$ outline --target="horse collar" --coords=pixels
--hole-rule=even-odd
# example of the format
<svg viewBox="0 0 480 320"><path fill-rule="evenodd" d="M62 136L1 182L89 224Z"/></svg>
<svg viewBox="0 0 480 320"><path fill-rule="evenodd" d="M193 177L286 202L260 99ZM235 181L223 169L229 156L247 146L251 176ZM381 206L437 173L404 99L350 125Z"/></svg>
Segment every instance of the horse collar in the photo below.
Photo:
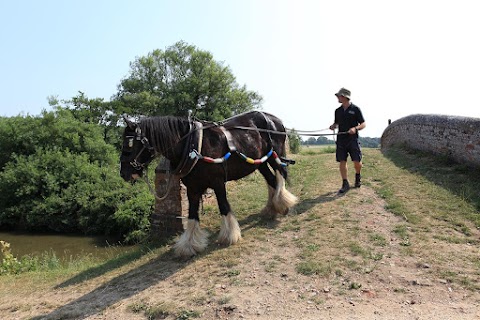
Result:
<svg viewBox="0 0 480 320"><path fill-rule="evenodd" d="M199 158L189 156L193 150L198 150L196 151L201 152L202 147L203 133L203 124L198 121L190 122L190 128L184 150L182 154L180 162L176 169L172 170L172 174L177 175L184 177L189 174L196 164Z"/></svg>

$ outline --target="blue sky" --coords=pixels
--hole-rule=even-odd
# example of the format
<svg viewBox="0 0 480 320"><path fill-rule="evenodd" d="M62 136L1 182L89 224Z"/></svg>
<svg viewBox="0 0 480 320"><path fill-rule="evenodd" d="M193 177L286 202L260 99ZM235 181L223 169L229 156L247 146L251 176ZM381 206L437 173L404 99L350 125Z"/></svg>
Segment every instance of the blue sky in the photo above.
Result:
<svg viewBox="0 0 480 320"><path fill-rule="evenodd" d="M211 52L215 59L229 65L239 84L260 93L264 98L263 109L280 117L288 127L303 130L324 129L332 123L334 110L338 105L334 94L341 86L352 90L352 101L361 107L368 125L362 136L380 137L389 119L394 120L415 113L456 115L480 118L480 111L477 100L480 50L477 42L480 25L474 0L441 1L415 0L394 1L354 0L322 1L310 0L238 0L120 1L0 0L0 115L38 114L48 106L47 97L52 95L67 100L82 91L90 98L100 97L108 101L115 92L120 80L128 74L130 62L156 49L163 49L181 40Z"/></svg>

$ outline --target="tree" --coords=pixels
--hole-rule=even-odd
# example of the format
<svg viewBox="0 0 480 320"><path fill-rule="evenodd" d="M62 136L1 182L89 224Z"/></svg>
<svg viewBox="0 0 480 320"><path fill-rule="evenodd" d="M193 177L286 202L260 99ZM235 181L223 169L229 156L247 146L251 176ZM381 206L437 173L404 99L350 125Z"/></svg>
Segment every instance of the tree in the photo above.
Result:
<svg viewBox="0 0 480 320"><path fill-rule="evenodd" d="M108 143L119 147L119 142L122 132L119 127L118 122L121 115L114 111L119 108L117 102L113 101L106 101L102 98L89 99L84 92L79 91L77 96L74 97L70 100L63 100L59 101L56 97L49 97L49 104L54 107L59 108L64 108L70 110L74 118L82 122L92 124L98 124L103 130L104 140Z"/></svg>
<svg viewBox="0 0 480 320"><path fill-rule="evenodd" d="M310 137L306 140L305 144L310 145L315 145L316 143L316 139L314 137Z"/></svg>
<svg viewBox="0 0 480 320"><path fill-rule="evenodd" d="M325 145L332 144L336 143L332 140L329 140L327 137L323 136L319 136L316 141L316 144L321 145Z"/></svg>
<svg viewBox="0 0 480 320"><path fill-rule="evenodd" d="M114 100L121 103L115 105L117 114L126 113L133 115L163 115L186 116L189 110L193 110L195 116L202 119L215 121L224 119L236 114L251 110L259 107L262 99L258 93L246 90L246 86L239 86L229 67L214 60L210 52L200 50L193 46L181 41L169 47L164 51L156 49L144 57L137 58L134 62L130 63L130 73L120 84Z"/></svg>
<svg viewBox="0 0 480 320"><path fill-rule="evenodd" d="M295 154L299 153L300 149L301 139L295 129L293 129L288 132L288 140L290 151L293 154Z"/></svg>
<svg viewBox="0 0 480 320"><path fill-rule="evenodd" d="M361 144L363 147L378 148L380 145L380 138L362 137L360 137L359 140Z"/></svg>

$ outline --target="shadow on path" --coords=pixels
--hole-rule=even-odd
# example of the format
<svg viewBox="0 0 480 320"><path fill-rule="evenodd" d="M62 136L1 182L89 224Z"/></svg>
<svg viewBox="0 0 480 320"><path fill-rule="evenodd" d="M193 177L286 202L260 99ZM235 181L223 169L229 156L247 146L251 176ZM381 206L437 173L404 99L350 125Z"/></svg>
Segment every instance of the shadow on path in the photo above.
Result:
<svg viewBox="0 0 480 320"><path fill-rule="evenodd" d="M164 280L181 270L190 264L192 260L186 261L178 261L173 258L173 254L169 251L150 261L134 269L114 278L90 292L59 308L48 314L38 316L31 318L32 320L49 319L84 319L101 312L107 308L124 299L131 297ZM74 278L56 287L64 287L70 283L75 283ZM145 278L145 274L150 275Z"/></svg>
<svg viewBox="0 0 480 320"><path fill-rule="evenodd" d="M243 219L239 220L239 223L241 227L243 232L250 229L256 228L273 229L277 227L280 223L280 221L267 216L261 213L257 213L255 214L251 214ZM320 203L324 203L332 201L342 196L335 192L329 192L318 196L318 197L309 199L305 199L299 202L293 209L293 215L303 214L304 213L316 205Z"/></svg>
<svg viewBox="0 0 480 320"><path fill-rule="evenodd" d="M135 250L135 251L121 255L120 257L110 260L101 265L94 267L88 269L82 272L70 279L54 287L54 289L59 289L78 284L85 281L98 277L135 260L146 254L144 250Z"/></svg>
<svg viewBox="0 0 480 320"><path fill-rule="evenodd" d="M315 198L308 199L304 199L298 203L296 207L295 206L296 212L296 214L302 214L309 210L316 205L321 203L325 203L333 201L338 198L344 195L340 195L336 192L327 192Z"/></svg>

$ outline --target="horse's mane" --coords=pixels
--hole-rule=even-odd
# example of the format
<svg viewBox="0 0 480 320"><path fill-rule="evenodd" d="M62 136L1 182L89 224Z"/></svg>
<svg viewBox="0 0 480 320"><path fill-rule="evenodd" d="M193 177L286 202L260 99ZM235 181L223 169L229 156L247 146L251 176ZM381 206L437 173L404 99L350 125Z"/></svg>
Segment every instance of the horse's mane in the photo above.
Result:
<svg viewBox="0 0 480 320"><path fill-rule="evenodd" d="M142 131L149 140L152 147L158 152L163 153L173 148L178 142L184 134L188 133L189 129L188 120L171 116L158 116L156 117L150 117L141 119L140 124L139 124Z"/></svg>

